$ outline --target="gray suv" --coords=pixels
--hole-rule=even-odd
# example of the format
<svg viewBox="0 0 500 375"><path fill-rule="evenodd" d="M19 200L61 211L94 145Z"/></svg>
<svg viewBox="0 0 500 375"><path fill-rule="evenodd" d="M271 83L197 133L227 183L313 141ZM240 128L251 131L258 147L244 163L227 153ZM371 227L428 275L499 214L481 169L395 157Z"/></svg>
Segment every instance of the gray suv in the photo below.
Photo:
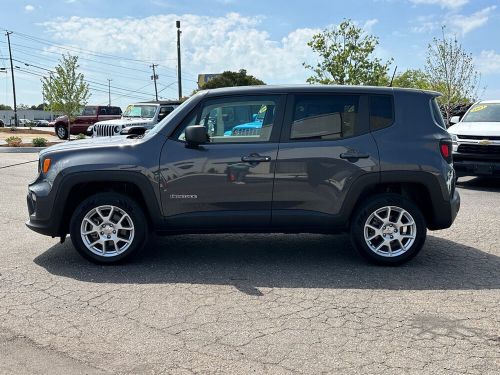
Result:
<svg viewBox="0 0 500 375"><path fill-rule="evenodd" d="M350 231L353 245L365 258L379 264L400 264L414 257L424 245L427 230L443 229L452 225L460 206L452 160L452 141L445 128L436 100L437 92L390 88L309 86L254 86L203 91L193 96L146 134L80 140L47 148L40 153L38 178L28 186L29 229L64 240L69 232L75 248L85 257L95 262L112 263L126 259L143 248L151 231L160 234L232 232L334 233Z"/></svg>

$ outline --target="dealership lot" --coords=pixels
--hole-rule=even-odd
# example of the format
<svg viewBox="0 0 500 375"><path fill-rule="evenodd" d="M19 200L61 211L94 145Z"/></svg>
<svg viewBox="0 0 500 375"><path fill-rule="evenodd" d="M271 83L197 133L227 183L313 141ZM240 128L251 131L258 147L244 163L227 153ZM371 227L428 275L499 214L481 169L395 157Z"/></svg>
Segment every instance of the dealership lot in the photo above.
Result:
<svg viewBox="0 0 500 375"><path fill-rule="evenodd" d="M188 235L154 239L141 257L126 265L104 267L88 263L73 250L69 241L63 244L30 231L23 226L27 216L25 200L26 186L36 173L36 163L28 163L0 170L0 258L0 351L6 359L0 362L0 373L46 372L77 373L321 373L443 373L498 374L500 366L500 180L463 179L459 186L463 206L455 223L449 230L430 232L423 252L409 264L397 268L377 267L365 263L352 251L347 236L303 235ZM0 167L37 159L37 154L0 154Z"/></svg>

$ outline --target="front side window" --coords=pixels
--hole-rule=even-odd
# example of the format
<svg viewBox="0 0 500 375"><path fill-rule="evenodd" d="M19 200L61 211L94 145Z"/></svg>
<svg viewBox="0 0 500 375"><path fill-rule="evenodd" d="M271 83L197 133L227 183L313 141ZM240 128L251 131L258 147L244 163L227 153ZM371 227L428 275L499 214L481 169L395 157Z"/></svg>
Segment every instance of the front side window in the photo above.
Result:
<svg viewBox="0 0 500 375"><path fill-rule="evenodd" d="M295 140L332 140L344 138L356 135L358 123L359 101L359 95L347 95L321 94L319 95L297 95L295 100L293 120L291 130L290 139Z"/></svg>
<svg viewBox="0 0 500 375"><path fill-rule="evenodd" d="M471 108L466 115L462 121L465 122L500 122L500 103L478 103Z"/></svg>
<svg viewBox="0 0 500 375"><path fill-rule="evenodd" d="M95 116L97 113L97 107L93 106L88 106L83 108L81 115L84 116Z"/></svg>
<svg viewBox="0 0 500 375"><path fill-rule="evenodd" d="M224 100L220 99L214 100L208 100L196 114L188 122L187 120L177 139L184 141L184 128L195 123L206 127L210 138L210 143L239 143L266 142L270 140L271 133L276 117L278 102L279 98L274 96L258 97L253 96L251 97L243 97L236 100L232 99Z"/></svg>

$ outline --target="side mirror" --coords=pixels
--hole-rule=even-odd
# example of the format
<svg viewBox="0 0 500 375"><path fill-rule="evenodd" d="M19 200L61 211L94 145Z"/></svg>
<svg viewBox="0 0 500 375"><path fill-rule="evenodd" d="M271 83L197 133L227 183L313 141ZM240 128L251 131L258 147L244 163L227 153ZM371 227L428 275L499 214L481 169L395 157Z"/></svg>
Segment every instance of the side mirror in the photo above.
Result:
<svg viewBox="0 0 500 375"><path fill-rule="evenodd" d="M192 125L185 128L185 140L188 147L196 147L201 144L207 143L209 140L209 136L206 128L202 125Z"/></svg>
<svg viewBox="0 0 500 375"><path fill-rule="evenodd" d="M146 128L142 126L129 126L131 127L127 127L121 130L120 134L123 135L134 135L139 136L144 134L146 130Z"/></svg>
<svg viewBox="0 0 500 375"><path fill-rule="evenodd" d="M449 121L451 125L452 123L452 125L455 124L456 124L460 122L460 116L452 116Z"/></svg>

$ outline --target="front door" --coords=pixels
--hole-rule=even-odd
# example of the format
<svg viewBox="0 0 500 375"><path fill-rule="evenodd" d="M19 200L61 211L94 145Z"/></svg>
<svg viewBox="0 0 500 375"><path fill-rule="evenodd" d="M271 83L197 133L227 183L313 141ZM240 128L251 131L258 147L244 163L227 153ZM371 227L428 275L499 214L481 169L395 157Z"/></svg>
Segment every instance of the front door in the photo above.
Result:
<svg viewBox="0 0 500 375"><path fill-rule="evenodd" d="M278 141L282 117L284 99L278 95L253 95L249 96L213 98L206 99L188 116L165 144L162 150L160 165L161 172L160 185L163 210L169 229L222 229L227 230L268 228L270 224L275 164L278 150ZM200 123L206 127L210 138L209 142L196 148L187 148L184 139L184 127Z"/></svg>

